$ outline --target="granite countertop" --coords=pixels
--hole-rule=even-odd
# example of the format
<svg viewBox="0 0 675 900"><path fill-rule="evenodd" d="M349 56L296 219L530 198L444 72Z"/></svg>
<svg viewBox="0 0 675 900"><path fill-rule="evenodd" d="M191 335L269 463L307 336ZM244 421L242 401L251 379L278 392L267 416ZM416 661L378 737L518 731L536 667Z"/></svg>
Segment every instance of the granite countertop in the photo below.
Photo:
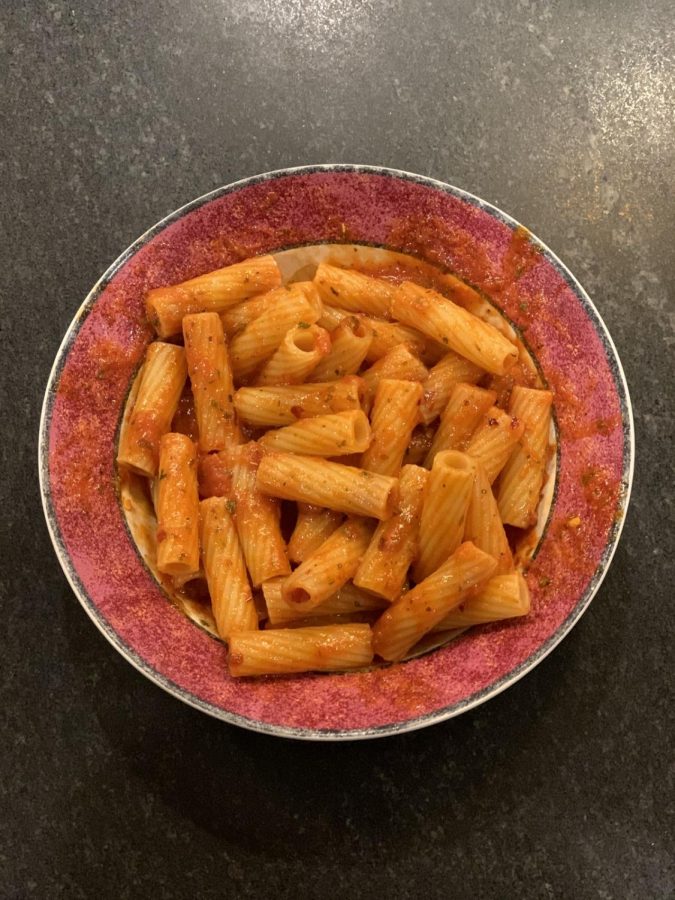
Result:
<svg viewBox="0 0 675 900"><path fill-rule="evenodd" d="M0 273L4 346L2 524L2 735L0 896L15 898L292 898L347 897L532 898L667 898L675 892L672 840L673 444L675 93L673 5L665 0L603 2L340 0L185 0L96 3L29 0L4 4L0 17L3 83L0 139L3 201ZM377 163L447 180L501 206L547 242L582 280L614 336L634 401L638 456L631 510L612 569L588 613L561 646L528 676L502 695L453 721L395 739L330 746L272 739L226 726L182 705L145 680L108 645L82 611L59 568L43 522L37 481L36 444L41 396L61 337L88 289L112 260L146 227L188 200L223 183L270 169L317 162Z"/></svg>

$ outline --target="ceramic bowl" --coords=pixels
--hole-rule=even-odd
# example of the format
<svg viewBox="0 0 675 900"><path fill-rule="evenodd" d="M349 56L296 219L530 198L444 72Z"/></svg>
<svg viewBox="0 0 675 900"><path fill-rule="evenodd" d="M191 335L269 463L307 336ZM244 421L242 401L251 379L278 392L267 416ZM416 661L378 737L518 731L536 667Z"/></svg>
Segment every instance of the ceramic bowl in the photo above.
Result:
<svg viewBox="0 0 675 900"><path fill-rule="evenodd" d="M500 210L458 188L408 173L378 167L327 165L271 172L220 188L177 210L141 236L111 266L88 295L65 335L47 385L40 428L39 472L45 514L58 559L84 609L113 646L142 673L176 697L224 721L273 735L326 740L369 738L408 731L450 718L495 696L533 668L568 634L596 594L614 554L626 514L633 469L634 435L628 390L616 349L594 305L572 274L543 243ZM225 646L169 598L148 565L130 527L129 499L121 490L115 461L118 430L127 395L151 335L144 316L144 292L262 253L282 254L317 245L350 245L399 251L453 272L481 291L508 321L526 345L553 393L556 440L555 476L527 575L533 609L526 618L474 628L438 649L405 662L352 673L235 680L227 675Z"/></svg>

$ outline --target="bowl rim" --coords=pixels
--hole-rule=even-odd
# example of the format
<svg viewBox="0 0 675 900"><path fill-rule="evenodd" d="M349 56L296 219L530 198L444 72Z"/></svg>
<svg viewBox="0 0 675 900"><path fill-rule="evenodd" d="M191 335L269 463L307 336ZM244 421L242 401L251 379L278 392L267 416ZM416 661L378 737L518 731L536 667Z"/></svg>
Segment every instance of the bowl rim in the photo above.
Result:
<svg viewBox="0 0 675 900"><path fill-rule="evenodd" d="M583 304L613 366L620 401L624 439L619 508L596 569L584 592L563 622L528 658L492 684L449 706L402 721L358 729L324 729L270 724L225 710L194 695L157 670L129 646L101 614L79 578L64 544L53 506L49 473L49 429L56 387L70 348L87 316L102 291L118 271L146 244L166 228L192 211L226 194L260 183L294 175L319 173L374 174L417 183L456 197L488 213L512 229L523 227L518 221L498 207L463 189L436 179L389 167L342 163L326 163L277 169L238 180L216 188L184 204L161 219L136 238L103 273L90 290L73 317L57 350L47 382L40 415L38 445L38 474L43 511L54 550L69 584L87 614L102 634L125 659L152 682L187 704L220 720L255 732L302 740L331 741L363 740L409 732L448 720L493 698L518 681L545 659L570 632L588 608L607 574L619 542L628 511L635 466L635 433L631 399L622 363L611 335L600 314L580 282L547 244L528 230L528 237L564 279Z"/></svg>

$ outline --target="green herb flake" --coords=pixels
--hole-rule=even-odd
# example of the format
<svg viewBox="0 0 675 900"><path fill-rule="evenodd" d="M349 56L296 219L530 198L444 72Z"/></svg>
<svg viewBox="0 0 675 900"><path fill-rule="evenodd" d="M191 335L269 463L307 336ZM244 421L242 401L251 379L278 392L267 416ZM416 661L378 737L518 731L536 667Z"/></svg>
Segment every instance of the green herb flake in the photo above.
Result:
<svg viewBox="0 0 675 900"><path fill-rule="evenodd" d="M232 499L228 499L226 503L226 507L229 513L232 515L236 512L236 501Z"/></svg>
<svg viewBox="0 0 675 900"><path fill-rule="evenodd" d="M310 323L303 321L298 322L298 327L303 329L307 329L311 327Z"/></svg>

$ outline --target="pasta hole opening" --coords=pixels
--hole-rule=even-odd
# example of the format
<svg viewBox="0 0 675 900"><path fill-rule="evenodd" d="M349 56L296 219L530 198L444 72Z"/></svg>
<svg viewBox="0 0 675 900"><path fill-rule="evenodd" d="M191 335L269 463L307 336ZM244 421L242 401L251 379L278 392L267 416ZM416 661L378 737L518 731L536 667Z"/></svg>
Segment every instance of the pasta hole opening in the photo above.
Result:
<svg viewBox="0 0 675 900"><path fill-rule="evenodd" d="M311 598L310 592L303 588L293 588L288 594L288 600L292 603L303 604L308 602Z"/></svg>
<svg viewBox="0 0 675 900"><path fill-rule="evenodd" d="M313 352L316 348L316 336L310 329L306 329L295 334L292 340L294 347L303 352Z"/></svg>
<svg viewBox="0 0 675 900"><path fill-rule="evenodd" d="M367 446L370 441L371 434L370 431L370 425L366 416L362 413L361 415L356 415L354 418L354 426L353 435L356 445L360 446L362 445Z"/></svg>

